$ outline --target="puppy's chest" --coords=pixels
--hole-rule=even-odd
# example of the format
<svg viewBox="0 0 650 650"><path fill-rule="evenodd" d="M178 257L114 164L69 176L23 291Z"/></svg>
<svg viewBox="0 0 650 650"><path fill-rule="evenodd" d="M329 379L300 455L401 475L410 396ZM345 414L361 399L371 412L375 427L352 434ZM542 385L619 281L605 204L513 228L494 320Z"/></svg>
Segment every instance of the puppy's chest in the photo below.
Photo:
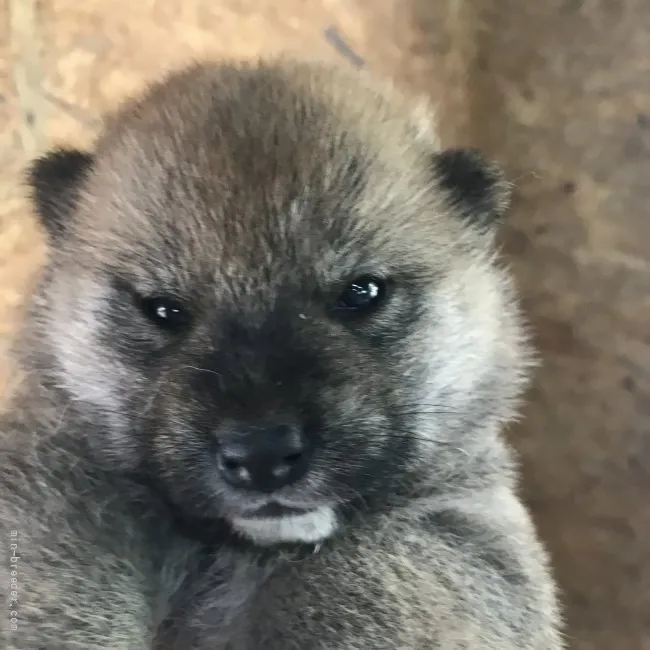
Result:
<svg viewBox="0 0 650 650"><path fill-rule="evenodd" d="M279 574L292 574L302 564L309 561L313 549L300 549L272 555L249 554L230 551L220 551L204 559L192 572L176 595L169 615L160 627L153 650L235 650L249 646L252 619L263 615L259 606L270 579Z"/></svg>

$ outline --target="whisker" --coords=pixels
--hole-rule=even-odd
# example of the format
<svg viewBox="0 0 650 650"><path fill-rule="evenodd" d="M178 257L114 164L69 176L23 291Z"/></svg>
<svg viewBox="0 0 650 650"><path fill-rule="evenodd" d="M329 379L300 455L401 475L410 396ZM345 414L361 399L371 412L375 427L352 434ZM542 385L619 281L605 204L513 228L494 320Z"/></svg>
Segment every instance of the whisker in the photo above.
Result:
<svg viewBox="0 0 650 650"><path fill-rule="evenodd" d="M186 369L193 370L199 372L210 374L222 379L222 375L218 372L214 370L191 365L183 365L178 369Z"/></svg>

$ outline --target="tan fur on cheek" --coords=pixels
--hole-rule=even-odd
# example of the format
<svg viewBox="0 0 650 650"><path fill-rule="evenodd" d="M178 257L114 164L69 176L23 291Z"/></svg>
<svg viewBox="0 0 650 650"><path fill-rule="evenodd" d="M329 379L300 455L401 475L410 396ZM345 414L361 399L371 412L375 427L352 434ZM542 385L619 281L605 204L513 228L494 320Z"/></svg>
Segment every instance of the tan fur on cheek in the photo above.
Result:
<svg viewBox="0 0 650 650"><path fill-rule="evenodd" d="M125 415L124 388L138 382L132 369L125 366L96 338L100 325L99 320L106 309L108 291L101 285L91 280L75 280L65 292L55 297L51 325L46 332L59 365L59 381L75 402L81 403L83 409L94 414L95 418L106 425L106 450L129 464L135 463L137 459L134 453L135 443L131 425Z"/></svg>

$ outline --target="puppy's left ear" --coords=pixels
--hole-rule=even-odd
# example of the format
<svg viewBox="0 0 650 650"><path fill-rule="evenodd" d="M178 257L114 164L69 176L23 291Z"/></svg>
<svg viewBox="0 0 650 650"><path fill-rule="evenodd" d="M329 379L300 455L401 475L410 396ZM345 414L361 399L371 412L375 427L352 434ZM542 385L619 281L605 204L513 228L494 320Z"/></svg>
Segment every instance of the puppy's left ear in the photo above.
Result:
<svg viewBox="0 0 650 650"><path fill-rule="evenodd" d="M490 231L495 228L509 206L511 193L511 184L506 181L505 176L499 165L486 159L478 150L469 148L458 148L444 150L433 155L433 163L434 171L441 188L447 191L451 208L463 219L482 231Z"/></svg>
<svg viewBox="0 0 650 650"><path fill-rule="evenodd" d="M69 217L76 207L76 203L82 184L93 167L93 158L91 154L75 149L59 148L48 152L30 163L27 172L27 182L32 192L32 198L37 214L49 237L51 242L55 242L64 235Z"/></svg>

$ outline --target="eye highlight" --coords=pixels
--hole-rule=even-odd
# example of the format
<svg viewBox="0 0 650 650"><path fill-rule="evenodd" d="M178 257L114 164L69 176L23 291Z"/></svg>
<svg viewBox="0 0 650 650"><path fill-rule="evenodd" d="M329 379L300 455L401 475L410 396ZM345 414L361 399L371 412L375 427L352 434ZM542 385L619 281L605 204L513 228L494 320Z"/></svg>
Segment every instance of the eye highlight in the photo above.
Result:
<svg viewBox="0 0 650 650"><path fill-rule="evenodd" d="M172 332L178 332L186 328L191 323L191 316L184 306L176 299L165 296L152 296L148 297L139 297L137 300L138 307L146 318L160 328Z"/></svg>
<svg viewBox="0 0 650 650"><path fill-rule="evenodd" d="M368 314L376 310L384 300L386 296L387 290L386 281L371 275L364 275L356 279L347 286L338 298L335 308L338 312L342 312L354 315L363 315Z"/></svg>

